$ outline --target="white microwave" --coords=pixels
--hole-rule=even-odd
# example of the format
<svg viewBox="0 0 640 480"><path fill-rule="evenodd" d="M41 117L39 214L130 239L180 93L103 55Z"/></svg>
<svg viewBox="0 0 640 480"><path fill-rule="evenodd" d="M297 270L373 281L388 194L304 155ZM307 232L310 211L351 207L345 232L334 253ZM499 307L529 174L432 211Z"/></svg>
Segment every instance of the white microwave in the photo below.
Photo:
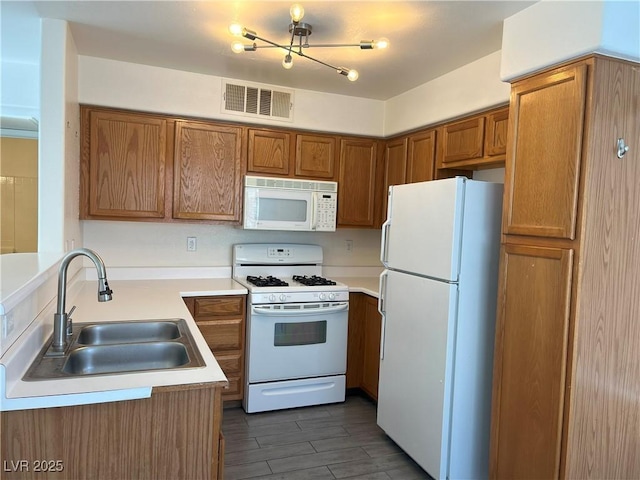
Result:
<svg viewBox="0 0 640 480"><path fill-rule="evenodd" d="M337 182L267 177L246 176L244 191L244 216L243 225L245 229L301 231L335 231L337 215Z"/></svg>

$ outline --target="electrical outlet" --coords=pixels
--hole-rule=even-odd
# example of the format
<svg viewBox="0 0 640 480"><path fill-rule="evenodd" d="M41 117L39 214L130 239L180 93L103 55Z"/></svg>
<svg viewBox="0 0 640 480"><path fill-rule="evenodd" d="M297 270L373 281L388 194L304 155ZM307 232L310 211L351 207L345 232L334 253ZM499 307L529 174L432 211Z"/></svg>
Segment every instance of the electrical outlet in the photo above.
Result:
<svg viewBox="0 0 640 480"><path fill-rule="evenodd" d="M192 252L197 250L197 238L195 237L187 237L187 251L191 251Z"/></svg>
<svg viewBox="0 0 640 480"><path fill-rule="evenodd" d="M353 250L353 240L347 240L345 241L346 245L346 251L348 252L352 252Z"/></svg>

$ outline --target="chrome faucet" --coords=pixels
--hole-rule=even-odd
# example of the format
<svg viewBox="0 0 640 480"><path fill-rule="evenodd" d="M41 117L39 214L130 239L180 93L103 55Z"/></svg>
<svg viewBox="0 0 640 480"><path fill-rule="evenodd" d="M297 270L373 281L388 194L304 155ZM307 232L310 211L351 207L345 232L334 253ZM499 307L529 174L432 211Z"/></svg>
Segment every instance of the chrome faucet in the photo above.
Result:
<svg viewBox="0 0 640 480"><path fill-rule="evenodd" d="M58 287L57 310L54 316L54 328L52 345L49 351L52 355L63 355L67 344L67 336L72 333L70 315L75 307L74 306L69 314L65 312L67 273L67 268L72 259L83 254L93 261L98 273L98 302L104 302L112 300L112 291L108 285L105 266L103 260L94 251L83 248L69 251L62 259L58 271Z"/></svg>

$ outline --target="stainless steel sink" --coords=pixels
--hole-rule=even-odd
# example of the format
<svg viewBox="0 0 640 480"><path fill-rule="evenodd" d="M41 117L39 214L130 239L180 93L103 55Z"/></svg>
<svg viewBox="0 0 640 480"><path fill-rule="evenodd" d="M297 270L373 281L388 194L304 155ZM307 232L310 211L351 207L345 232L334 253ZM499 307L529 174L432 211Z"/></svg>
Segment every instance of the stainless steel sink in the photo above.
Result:
<svg viewBox="0 0 640 480"><path fill-rule="evenodd" d="M71 378L92 375L106 375L174 369L197 368L205 365L187 325L185 319L163 319L157 320L106 322L87 324L74 324L74 333L63 356L46 356L51 339L45 345L22 379L26 381L43 380L58 378Z"/></svg>
<svg viewBox="0 0 640 480"><path fill-rule="evenodd" d="M144 321L142 322L115 322L103 323L86 326L81 330L76 342L83 345L103 345L129 343L173 340L180 337L180 331L177 323L173 321Z"/></svg>
<svg viewBox="0 0 640 480"><path fill-rule="evenodd" d="M61 371L68 374L79 375L104 374L175 368L189 363L190 359L186 348L182 343L174 342L149 342L138 344L134 343L80 347L71 352Z"/></svg>

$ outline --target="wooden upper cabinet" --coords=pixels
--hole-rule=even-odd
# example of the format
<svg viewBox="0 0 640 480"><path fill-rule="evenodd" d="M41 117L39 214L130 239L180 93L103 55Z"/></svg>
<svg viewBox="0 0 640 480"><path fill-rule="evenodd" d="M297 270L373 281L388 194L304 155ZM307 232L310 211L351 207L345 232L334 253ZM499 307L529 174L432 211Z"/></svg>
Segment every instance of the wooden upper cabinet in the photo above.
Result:
<svg viewBox="0 0 640 480"><path fill-rule="evenodd" d="M436 130L428 130L408 136L406 183L411 183L434 180L436 137Z"/></svg>
<svg viewBox="0 0 640 480"><path fill-rule="evenodd" d="M503 479L535 477L549 479L559 477L569 329L573 250L567 249L509 245L503 245L502 252L499 303L496 339L492 416L491 467L490 478Z"/></svg>
<svg viewBox="0 0 640 480"><path fill-rule="evenodd" d="M392 140L387 142L385 148L385 189L392 185L404 184L406 180L407 162L407 137Z"/></svg>
<svg viewBox="0 0 640 480"><path fill-rule="evenodd" d="M587 69L586 65L579 64L514 83L512 90L510 127L513 133L508 154L511 160L507 162L505 178L505 205L503 223L504 233L509 234L575 239L581 154L583 139L583 121L585 112Z"/></svg>
<svg viewBox="0 0 640 480"><path fill-rule="evenodd" d="M164 118L141 114L93 110L82 106L81 210L80 218L92 218L111 217L127 219L162 219L165 215L165 183L167 122Z"/></svg>
<svg viewBox="0 0 640 480"><path fill-rule="evenodd" d="M376 212L377 158L377 141L368 139L341 139L340 146L340 161L338 185L338 226L373 227L377 225Z"/></svg>
<svg viewBox="0 0 640 480"><path fill-rule="evenodd" d="M445 125L442 127L442 163L446 165L453 162L464 160L470 160L482 157L483 153L484 131L484 117L482 116L470 119Z"/></svg>
<svg viewBox="0 0 640 480"><path fill-rule="evenodd" d="M295 168L294 170L295 176L318 178L328 180L333 180L336 174L335 163L336 165L337 138L333 136L322 136L318 135L296 134L296 143Z"/></svg>
<svg viewBox="0 0 640 480"><path fill-rule="evenodd" d="M508 107L487 115L486 117L484 147L484 152L485 156L503 156L506 154L507 138L509 112Z"/></svg>
<svg viewBox="0 0 640 480"><path fill-rule="evenodd" d="M181 219L195 219L239 221L241 212L242 164L242 128L199 122L176 121L175 136L173 217Z"/></svg>
<svg viewBox="0 0 640 480"><path fill-rule="evenodd" d="M289 175L291 162L290 147L292 134L288 132L249 128L248 133L247 172L257 174L268 174L285 176Z"/></svg>

